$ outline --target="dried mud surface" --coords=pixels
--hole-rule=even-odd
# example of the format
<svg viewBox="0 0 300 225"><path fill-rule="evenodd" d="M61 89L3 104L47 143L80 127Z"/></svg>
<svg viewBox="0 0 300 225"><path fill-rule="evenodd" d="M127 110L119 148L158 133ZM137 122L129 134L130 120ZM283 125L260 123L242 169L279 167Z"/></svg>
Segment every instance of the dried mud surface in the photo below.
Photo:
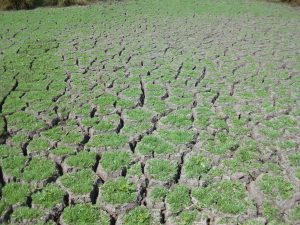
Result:
<svg viewBox="0 0 300 225"><path fill-rule="evenodd" d="M67 210L77 205L95 205L106 217L106 222L100 222L99 215L91 214L91 219L79 224L140 224L300 224L300 10L285 5L257 2L241 1L241 5L224 1L196 1L141 1L55 9L38 9L33 11L4 13L0 15L0 104L1 210L0 224L78 224L68 217ZM44 206L35 197L52 184L62 192L53 206ZM29 191L25 194L15 187L14 194L8 192L10 184L29 185ZM51 192L42 198L42 202L52 202ZM135 210L145 210L138 216L134 215ZM28 215L19 209L29 209ZM37 209L40 213L34 213L31 209ZM154 195L161 189L159 197Z"/></svg>

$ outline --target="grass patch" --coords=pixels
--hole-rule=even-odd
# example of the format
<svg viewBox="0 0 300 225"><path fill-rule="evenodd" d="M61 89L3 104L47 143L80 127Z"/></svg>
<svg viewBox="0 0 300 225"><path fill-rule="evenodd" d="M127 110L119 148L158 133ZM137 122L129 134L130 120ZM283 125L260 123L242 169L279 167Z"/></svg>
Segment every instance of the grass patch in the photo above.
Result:
<svg viewBox="0 0 300 225"><path fill-rule="evenodd" d="M27 198L31 192L31 189L29 184L17 183L9 183L5 185L2 190L2 194L4 201L8 203L9 204L24 204L27 202Z"/></svg>
<svg viewBox="0 0 300 225"><path fill-rule="evenodd" d="M96 162L96 154L97 153L93 152L82 151L75 155L73 155L68 157L65 161L69 166L73 167L82 168L80 169L85 169L89 168L92 169Z"/></svg>
<svg viewBox="0 0 300 225"><path fill-rule="evenodd" d="M193 139L193 133L190 131L182 130L178 130L174 129L176 130L160 130L159 132L159 136L168 141L177 145L180 144L186 144L190 143Z"/></svg>
<svg viewBox="0 0 300 225"><path fill-rule="evenodd" d="M65 193L58 185L54 184L50 184L48 185L42 189L43 190L32 195L32 203L41 207L50 209L61 203L63 203L63 199L65 195Z"/></svg>
<svg viewBox="0 0 300 225"><path fill-rule="evenodd" d="M70 206L65 209L62 215L63 219L64 222L69 225L76 224L94 224L109 225L110 223L110 218L107 213L102 210L98 207L94 205L88 204L75 204L77 205Z"/></svg>
<svg viewBox="0 0 300 225"><path fill-rule="evenodd" d="M182 184L178 184L167 194L166 201L170 206L170 209L172 213L178 213L189 206L191 203L191 198L189 192L190 192L189 188Z"/></svg>
<svg viewBox="0 0 300 225"><path fill-rule="evenodd" d="M124 225L130 225L134 224L143 225L149 225L153 224L153 219L151 215L150 210L145 207L141 206L139 206L129 212L124 216Z"/></svg>
<svg viewBox="0 0 300 225"><path fill-rule="evenodd" d="M131 156L128 152L122 151L117 151L113 152L104 152L102 155L100 162L103 168L108 172L112 172L116 171L121 170L124 168L128 167L128 166L131 161Z"/></svg>
<svg viewBox="0 0 300 225"><path fill-rule="evenodd" d="M191 157L185 162L183 167L187 177L190 178L198 178L205 174L209 171L211 167L211 163L210 160L202 156L198 155L197 156L193 156Z"/></svg>
<svg viewBox="0 0 300 225"><path fill-rule="evenodd" d="M60 176L60 181L63 185L65 187L72 192L72 193L81 195L90 193L93 189L93 187L96 181L97 177L94 173L94 172L88 169L85 169L78 172L73 173L65 174L61 177Z"/></svg>
<svg viewBox="0 0 300 225"><path fill-rule="evenodd" d="M175 176L177 172L177 164L174 162L167 160L152 159L148 161L148 164L147 171L152 178L156 180L165 181L170 181L175 178Z"/></svg>
<svg viewBox="0 0 300 225"><path fill-rule="evenodd" d="M33 158L29 163L27 167L25 167L23 175L24 180L29 181L27 182L35 181L33 182L40 181L41 181L49 178L55 175L56 175L57 172L55 163L52 162L52 161L45 158Z"/></svg>
<svg viewBox="0 0 300 225"><path fill-rule="evenodd" d="M44 213L42 210L33 208L23 207L18 207L12 214L11 219L16 222L24 222L28 223L29 222L33 222L40 219L41 221Z"/></svg>
<svg viewBox="0 0 300 225"><path fill-rule="evenodd" d="M52 153L57 156L67 156L73 154L77 153L76 152L76 149L75 149L71 147L64 146L60 146L56 148L52 150L51 149L51 153Z"/></svg>
<svg viewBox="0 0 300 225"><path fill-rule="evenodd" d="M151 135L144 137L141 142L138 143L137 147L137 151L142 154L144 155L148 155L154 153L152 152L159 154L166 154L173 153L176 151L175 147L165 141L161 138L157 136Z"/></svg>
<svg viewBox="0 0 300 225"><path fill-rule="evenodd" d="M285 199L290 198L294 192L294 188L292 184L285 178L283 176L277 175L278 176L270 175L266 175L268 174L264 175L262 180L259 182L259 186L264 193L270 196L275 197L279 197Z"/></svg>
<svg viewBox="0 0 300 225"><path fill-rule="evenodd" d="M125 135L120 135L113 133L109 134L106 134L94 136L88 143L87 146L90 147L104 147L119 148L124 146L128 141L128 137L124 136Z"/></svg>
<svg viewBox="0 0 300 225"><path fill-rule="evenodd" d="M1 166L5 174L13 177L20 178L22 174L23 167L25 166L25 162L28 160L27 157L23 156L12 156L2 159Z"/></svg>
<svg viewBox="0 0 300 225"><path fill-rule="evenodd" d="M42 138L35 138L37 139L33 139L30 143L27 148L27 152L30 153L40 152L47 151L49 149L50 145L48 141Z"/></svg>
<svg viewBox="0 0 300 225"><path fill-rule="evenodd" d="M168 191L165 187L159 186L155 186L150 193L150 197L155 201L163 201L168 193Z"/></svg>
<svg viewBox="0 0 300 225"><path fill-rule="evenodd" d="M209 207L213 207L225 213L237 214L245 212L247 210L249 203L246 199L246 190L243 184L239 182L233 181L223 181L218 183L212 184L206 187L197 188L193 190L192 195L198 202L198 206L201 208Z"/></svg>
<svg viewBox="0 0 300 225"><path fill-rule="evenodd" d="M104 202L112 204L121 204L130 203L135 201L137 197L137 189L135 185L127 179L123 177L119 177L118 179L112 180L107 181L101 188L101 192L103 199Z"/></svg>

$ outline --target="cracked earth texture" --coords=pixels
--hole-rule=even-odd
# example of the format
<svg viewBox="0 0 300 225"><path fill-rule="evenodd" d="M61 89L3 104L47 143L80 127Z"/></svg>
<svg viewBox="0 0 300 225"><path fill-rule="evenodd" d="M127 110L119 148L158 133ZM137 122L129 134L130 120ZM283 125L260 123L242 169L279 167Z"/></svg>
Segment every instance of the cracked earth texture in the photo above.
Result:
<svg viewBox="0 0 300 225"><path fill-rule="evenodd" d="M300 8L260 1L170 0L137 1L105 3L85 7L49 8L15 12L1 12L0 17L0 133L1 180L0 224L104 224L146 225L151 224L187 225L194 224L300 224L300 28Z"/></svg>

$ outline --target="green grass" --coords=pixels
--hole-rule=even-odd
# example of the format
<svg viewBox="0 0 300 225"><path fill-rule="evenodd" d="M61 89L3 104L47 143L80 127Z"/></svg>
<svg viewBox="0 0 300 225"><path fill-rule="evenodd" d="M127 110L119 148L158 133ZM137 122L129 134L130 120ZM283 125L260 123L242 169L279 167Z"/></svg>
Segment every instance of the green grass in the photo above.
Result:
<svg viewBox="0 0 300 225"><path fill-rule="evenodd" d="M70 225L75 224L98 224L109 225L110 223L110 219L107 213L103 211L98 207L94 205L88 204L75 204L77 205L67 207L64 211L62 215L63 220L66 224Z"/></svg>
<svg viewBox="0 0 300 225"><path fill-rule="evenodd" d="M97 153L93 152L82 151L78 153L79 154L69 156L65 161L66 164L72 167L74 167L82 169L88 169L88 168L92 169L96 162L96 154Z"/></svg>
<svg viewBox="0 0 300 225"><path fill-rule="evenodd" d="M75 149L71 147L64 146L60 146L56 148L52 150L51 149L51 153L52 153L56 156L66 156L70 155L75 154Z"/></svg>
<svg viewBox="0 0 300 225"><path fill-rule="evenodd" d="M50 184L45 187L39 192L33 194L32 197L32 203L39 206L43 208L48 208L50 209L61 203L63 203L63 199L65 195L65 193L58 185L54 184Z"/></svg>
<svg viewBox="0 0 300 225"><path fill-rule="evenodd" d="M137 109L139 108L131 110L127 112L126 111L126 115L127 115L129 119L136 121L142 121L149 120L151 118L152 114L151 112L141 109Z"/></svg>
<svg viewBox="0 0 300 225"><path fill-rule="evenodd" d="M259 182L259 186L264 193L269 195L270 196L275 197L279 197L285 199L290 198L294 192L294 188L292 184L285 178L283 176L277 175L278 176L270 175L266 175L268 174L264 175L262 180Z"/></svg>
<svg viewBox="0 0 300 225"><path fill-rule="evenodd" d="M44 180L52 177L56 175L57 171L55 163L52 162L52 161L45 158L33 158L25 168L23 173L23 177L25 181L32 182L36 182Z"/></svg>
<svg viewBox="0 0 300 225"><path fill-rule="evenodd" d="M152 152L159 154L165 154L174 153L176 150L176 148L159 137L157 136L151 135L143 138L141 142L138 143L137 147L137 151L142 154L144 155L148 155L153 153Z"/></svg>
<svg viewBox="0 0 300 225"><path fill-rule="evenodd" d="M41 133L42 136L49 139L53 141L57 141L61 140L62 137L64 133L61 127L59 126L48 130Z"/></svg>
<svg viewBox="0 0 300 225"><path fill-rule="evenodd" d="M124 216L124 225L138 224L139 225L149 225L153 224L153 219L151 215L150 210L145 207L139 206L129 212Z"/></svg>
<svg viewBox="0 0 300 225"><path fill-rule="evenodd" d="M22 152L21 148L15 147L10 147L6 145L2 145L1 143L0 148L0 157L3 158L10 156L17 156L22 154Z"/></svg>
<svg viewBox="0 0 300 225"><path fill-rule="evenodd" d="M140 178L141 178L143 174L142 171L142 167L140 163L135 163L137 164L133 164L132 167L131 165L127 172L127 176L134 176Z"/></svg>
<svg viewBox="0 0 300 225"><path fill-rule="evenodd" d="M165 124L174 126L179 127L189 127L192 125L191 114L190 110L179 110L170 114L166 117L162 119L162 123Z"/></svg>
<svg viewBox="0 0 300 225"><path fill-rule="evenodd" d="M88 143L87 146L90 147L105 147L118 148L122 147L127 143L128 139L126 136L112 133L113 134L106 134L94 136Z"/></svg>
<svg viewBox="0 0 300 225"><path fill-rule="evenodd" d="M298 204L285 208L297 191L294 181L300 180L300 161L298 151L300 85L298 56L299 10L284 4L247 0L137 0L127 1L100 2L87 7L48 8L38 8L34 10L1 12L0 36L0 166L5 182L1 180L1 195L0 205L1 219L9 212L1 223L6 224L52 224L58 222L68 224L108 224L116 222L122 224L156 224L163 223L182 225L204 223L235 224L297 224L299 216ZM253 183L264 195L260 216L256 215L256 208L247 188L250 180L258 177L262 172L262 180ZM42 213L37 218L35 208ZM287 171L286 162L292 171Z"/></svg>
<svg viewBox="0 0 300 225"><path fill-rule="evenodd" d="M147 171L151 177L152 178L156 180L165 181L172 181L175 177L177 170L177 166L176 162L174 162L167 160L151 159L153 160L149 160L148 163Z"/></svg>
<svg viewBox="0 0 300 225"><path fill-rule="evenodd" d="M178 217L176 217L176 224L181 225L188 225L192 224L197 221L197 216L198 212L196 210L192 210L190 211L184 211L180 213Z"/></svg>
<svg viewBox="0 0 300 225"><path fill-rule="evenodd" d="M28 160L27 157L21 156L13 156L2 159L2 160L1 164L3 172L7 175L14 177L20 178L22 174L23 167L25 166L25 162Z"/></svg>
<svg viewBox="0 0 300 225"><path fill-rule="evenodd" d="M121 204L130 203L135 201L137 197L137 189L135 185L127 179L122 177L120 177L115 180L110 180L100 187L101 188L101 192L103 199L104 202L112 204Z"/></svg>
<svg viewBox="0 0 300 225"><path fill-rule="evenodd" d="M104 152L101 156L101 158L100 163L105 171L110 172L119 171L123 169L124 168L128 167L128 166L131 161L131 156L128 152L122 151L117 151L113 152Z"/></svg>
<svg viewBox="0 0 300 225"><path fill-rule="evenodd" d="M196 155L198 156L193 156L191 157L185 162L183 167L187 177L190 178L198 178L209 171L211 167L211 163L210 160L200 155Z"/></svg>
<svg viewBox="0 0 300 225"><path fill-rule="evenodd" d="M190 206L191 202L190 192L189 188L182 184L181 184L174 186L174 188L170 190L171 191L167 194L166 201L170 206L170 209L172 213L178 213L180 212L189 206Z"/></svg>
<svg viewBox="0 0 300 225"><path fill-rule="evenodd" d="M163 201L165 198L168 192L168 190L164 187L159 186L155 186L152 190L150 194L150 196L155 202L159 201Z"/></svg>
<svg viewBox="0 0 300 225"><path fill-rule="evenodd" d="M210 185L204 188L203 187L197 188L193 190L192 195L198 201L198 205L200 208L211 207L215 208L225 213L237 214L245 212L247 209L249 204L246 198L246 190L243 184L239 182L233 181L222 181L222 182Z"/></svg>
<svg viewBox="0 0 300 225"><path fill-rule="evenodd" d="M189 131L182 130L178 130L175 129L171 130L160 130L159 133L160 137L161 137L166 140L177 145L182 144L187 144L193 140L193 133Z"/></svg>
<svg viewBox="0 0 300 225"><path fill-rule="evenodd" d="M63 185L65 187L73 193L79 195L87 194L91 192L95 183L97 178L93 171L92 171L88 169L84 169L77 172L66 174L60 177L60 181Z"/></svg>
<svg viewBox="0 0 300 225"><path fill-rule="evenodd" d="M289 155L289 158L288 156L290 163L294 166L300 166L300 153L296 153Z"/></svg>
<svg viewBox="0 0 300 225"><path fill-rule="evenodd" d="M2 194L4 201L8 203L9 204L25 204L27 200L27 198L31 192L31 189L29 184L15 183L8 183L8 184L4 186L2 190Z"/></svg>
<svg viewBox="0 0 300 225"><path fill-rule="evenodd" d="M33 139L30 143L27 148L27 152L30 154L35 153L46 152L49 148L50 146L48 141L44 139L40 138L35 138L37 139Z"/></svg>
<svg viewBox="0 0 300 225"><path fill-rule="evenodd" d="M30 208L23 206L25 207L20 207L16 209L13 213L11 217L12 220L16 222L25 222L26 220L26 223L31 222L33 222L39 220L43 220L41 219L44 213L43 211L39 209Z"/></svg>

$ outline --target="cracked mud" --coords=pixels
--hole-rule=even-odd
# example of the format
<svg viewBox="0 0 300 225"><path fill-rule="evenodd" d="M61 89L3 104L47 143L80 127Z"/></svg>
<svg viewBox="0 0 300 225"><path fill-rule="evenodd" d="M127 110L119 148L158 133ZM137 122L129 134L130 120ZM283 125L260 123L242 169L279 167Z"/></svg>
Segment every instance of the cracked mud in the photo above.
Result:
<svg viewBox="0 0 300 225"><path fill-rule="evenodd" d="M50 8L21 12L6 12L1 14L0 25L0 131L1 185L0 224L108 224L167 224L172 225L205 224L300 224L300 19L299 8L259 1L232 1L148 0L98 4L86 7Z"/></svg>

